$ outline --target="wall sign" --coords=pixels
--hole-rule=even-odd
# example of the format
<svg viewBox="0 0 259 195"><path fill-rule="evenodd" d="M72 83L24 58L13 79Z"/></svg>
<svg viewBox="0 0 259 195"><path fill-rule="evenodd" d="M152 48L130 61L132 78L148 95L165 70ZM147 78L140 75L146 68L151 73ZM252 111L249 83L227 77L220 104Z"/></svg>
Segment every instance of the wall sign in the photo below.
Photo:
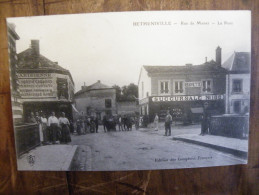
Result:
<svg viewBox="0 0 259 195"><path fill-rule="evenodd" d="M54 81L51 74L49 73L19 73L18 76L19 84L19 88L20 94L22 98L39 98L50 97L54 97L56 96L54 90Z"/></svg>
<svg viewBox="0 0 259 195"><path fill-rule="evenodd" d="M153 102L163 102L180 101L193 101L202 100L206 101L217 100L224 100L224 95L197 95L195 96L161 96L153 97L151 98Z"/></svg>
<svg viewBox="0 0 259 195"><path fill-rule="evenodd" d="M195 82L185 82L185 87L187 88L200 87L202 86L201 82L199 81Z"/></svg>

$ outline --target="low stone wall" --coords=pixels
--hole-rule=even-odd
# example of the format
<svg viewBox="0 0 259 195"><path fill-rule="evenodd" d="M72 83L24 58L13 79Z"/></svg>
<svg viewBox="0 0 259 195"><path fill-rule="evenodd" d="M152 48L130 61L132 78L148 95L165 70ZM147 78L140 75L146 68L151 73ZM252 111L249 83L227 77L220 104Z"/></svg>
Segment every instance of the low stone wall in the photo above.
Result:
<svg viewBox="0 0 259 195"><path fill-rule="evenodd" d="M249 127L249 116L245 115L222 115L218 116L212 116L210 122L210 133L213 135L218 135L236 138L246 138L248 137Z"/></svg>
<svg viewBox="0 0 259 195"><path fill-rule="evenodd" d="M16 152L18 156L19 156L29 151L39 145L40 145L40 141L39 128L38 124L34 123L35 124L26 124L16 125L14 129L15 129L15 134L16 148Z"/></svg>

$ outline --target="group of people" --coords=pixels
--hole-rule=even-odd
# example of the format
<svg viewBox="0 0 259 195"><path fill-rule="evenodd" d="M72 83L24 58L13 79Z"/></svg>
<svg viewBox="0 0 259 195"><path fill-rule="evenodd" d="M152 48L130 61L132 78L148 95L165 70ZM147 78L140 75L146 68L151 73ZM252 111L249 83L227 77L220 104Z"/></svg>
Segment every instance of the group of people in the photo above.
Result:
<svg viewBox="0 0 259 195"><path fill-rule="evenodd" d="M70 131L72 125L71 124L66 116L64 112L62 112L60 117L58 118L56 117L55 112L52 112L50 116L47 118L45 113L41 113L41 115L40 116L39 112L35 112L35 114L31 111L29 118L28 116L27 122L32 123L37 123L39 126L39 132L40 140L42 144L54 144L61 143L65 144L71 142Z"/></svg>
<svg viewBox="0 0 259 195"><path fill-rule="evenodd" d="M94 116L96 117L89 117L91 116L83 118L78 118L76 121L76 131L78 135L83 135L87 133L87 131L91 132L92 133L98 133L99 122L98 117Z"/></svg>
<svg viewBox="0 0 259 195"><path fill-rule="evenodd" d="M118 130L121 131L130 131L132 130L132 126L135 125L136 131L139 127L139 120L137 116L135 117L128 115L118 115L117 119L116 117L115 120L115 131L116 129L116 125L118 126ZM105 123L107 121L104 121L104 125Z"/></svg>
<svg viewBox="0 0 259 195"><path fill-rule="evenodd" d="M118 129L118 131L128 131L132 130L132 127L134 124L136 129L140 128L139 127L139 122L138 117L136 117L128 115L119 115L115 116L111 115L104 115L102 119L103 120L99 120L97 116L87 116L79 118L76 121L76 126L77 134L79 135L83 135L87 133L87 132L94 133L98 133L99 125L100 124L104 125L103 126L104 132L115 131Z"/></svg>

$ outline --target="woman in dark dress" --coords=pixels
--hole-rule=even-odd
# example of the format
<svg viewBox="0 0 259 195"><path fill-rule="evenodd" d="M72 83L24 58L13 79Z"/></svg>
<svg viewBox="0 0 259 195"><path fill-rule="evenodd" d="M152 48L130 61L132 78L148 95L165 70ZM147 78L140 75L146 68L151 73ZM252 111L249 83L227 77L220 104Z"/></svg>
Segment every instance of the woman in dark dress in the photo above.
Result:
<svg viewBox="0 0 259 195"><path fill-rule="evenodd" d="M69 120L65 117L65 113L63 112L62 111L62 115L59 119L59 125L61 129L61 132L60 143L66 143L71 142L70 131L69 127L70 125Z"/></svg>

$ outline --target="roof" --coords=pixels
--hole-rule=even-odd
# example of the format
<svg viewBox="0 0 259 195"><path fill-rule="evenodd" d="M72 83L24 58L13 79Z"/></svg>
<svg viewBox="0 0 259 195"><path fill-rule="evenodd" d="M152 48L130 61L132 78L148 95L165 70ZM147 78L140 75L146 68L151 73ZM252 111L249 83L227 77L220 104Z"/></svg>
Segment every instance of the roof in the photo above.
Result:
<svg viewBox="0 0 259 195"><path fill-rule="evenodd" d="M148 73L179 73L179 71L182 75L182 73L186 73L190 74L190 70L193 73L199 73L204 71L209 72L215 72L213 71L220 72L226 72L226 70L220 66L213 60L210 61L200 65L193 65L189 64L182 66L143 66Z"/></svg>
<svg viewBox="0 0 259 195"><path fill-rule="evenodd" d="M9 33L10 31L10 33L14 38L15 40L19 40L20 38L18 34L16 33L15 29L15 25L12 23L7 23L8 31Z"/></svg>
<svg viewBox="0 0 259 195"><path fill-rule="evenodd" d="M97 82L89 86L82 86L82 89L75 93L75 96L83 93L86 92L93 90L98 90L109 89L113 89L113 87L108 86L104 84L99 81L97 81Z"/></svg>
<svg viewBox="0 0 259 195"><path fill-rule="evenodd" d="M229 71L234 72L250 72L251 68L251 64L250 53L248 52L235 52L221 65Z"/></svg>
<svg viewBox="0 0 259 195"><path fill-rule="evenodd" d="M52 72L50 71L57 72L69 75L73 83L73 80L69 70L66 69L57 64L57 63L50 60L44 56L40 54L38 59L36 59L36 56L32 48L28 48L28 49L18 54L18 71L31 71L29 70L38 71L45 71Z"/></svg>

